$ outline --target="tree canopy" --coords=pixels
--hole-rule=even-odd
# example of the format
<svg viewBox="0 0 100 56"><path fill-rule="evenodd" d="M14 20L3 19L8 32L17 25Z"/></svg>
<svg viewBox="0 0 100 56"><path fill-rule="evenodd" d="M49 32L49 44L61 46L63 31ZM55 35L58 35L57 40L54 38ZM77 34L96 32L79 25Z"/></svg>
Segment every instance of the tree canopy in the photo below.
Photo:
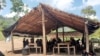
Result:
<svg viewBox="0 0 100 56"><path fill-rule="evenodd" d="M12 19L13 18L6 18L0 15L0 30L2 30L8 27L14 23Z"/></svg>
<svg viewBox="0 0 100 56"><path fill-rule="evenodd" d="M17 21L22 13L24 14L28 12L26 11L28 11L26 7L24 10L25 5L22 0L9 0L13 3L12 4L11 12L15 12L16 14L13 18L14 21ZM27 5L27 7L28 7L28 6Z"/></svg>
<svg viewBox="0 0 100 56"><path fill-rule="evenodd" d="M4 0L0 0L0 10L4 8L3 7L7 6L6 5L6 1Z"/></svg>
<svg viewBox="0 0 100 56"><path fill-rule="evenodd" d="M9 0L11 1L13 6L12 6L11 10L14 12L21 12L22 10L22 6L24 6L24 2L23 4L22 0Z"/></svg>
<svg viewBox="0 0 100 56"><path fill-rule="evenodd" d="M84 16L88 18L89 16L94 15L95 17L96 13L92 6L88 6L84 8L81 10L81 12Z"/></svg>
<svg viewBox="0 0 100 56"><path fill-rule="evenodd" d="M91 15L96 16L96 12L93 8L92 6L88 6L86 7L81 10L81 12L85 17L90 19L90 17ZM97 29L94 33L89 36L95 38L100 38L100 29ZM96 17L96 19L92 19L93 21L98 22L99 22L97 19Z"/></svg>

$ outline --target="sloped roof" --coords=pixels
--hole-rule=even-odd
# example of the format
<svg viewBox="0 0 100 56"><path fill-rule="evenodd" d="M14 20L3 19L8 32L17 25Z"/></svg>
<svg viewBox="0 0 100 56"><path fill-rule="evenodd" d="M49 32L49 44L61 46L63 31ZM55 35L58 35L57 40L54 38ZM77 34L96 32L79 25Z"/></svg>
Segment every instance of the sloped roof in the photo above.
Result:
<svg viewBox="0 0 100 56"><path fill-rule="evenodd" d="M40 4L38 7L37 7L33 9L28 13L21 18L20 19L18 22L19 23L15 25L17 26L13 29L13 34L14 32L28 34L34 34L32 35L37 34L42 34L42 12L40 8L40 5L42 6L41 7L44 12L45 24L46 34L50 33L52 29L53 30L54 30L58 28L63 26L67 26L72 28L82 33L84 32L84 25L85 21L88 21L88 26L87 24L89 31L89 33L91 33L99 27L99 24L95 22L89 20L79 16L75 15L65 12L55 9L47 5L43 4Z"/></svg>

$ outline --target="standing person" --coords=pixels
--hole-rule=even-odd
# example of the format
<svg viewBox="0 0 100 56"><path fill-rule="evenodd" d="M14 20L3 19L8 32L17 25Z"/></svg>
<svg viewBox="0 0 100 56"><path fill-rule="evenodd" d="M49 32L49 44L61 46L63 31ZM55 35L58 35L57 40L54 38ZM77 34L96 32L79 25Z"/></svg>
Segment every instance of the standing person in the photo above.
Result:
<svg viewBox="0 0 100 56"><path fill-rule="evenodd" d="M26 39L24 37L23 42L23 49L26 45Z"/></svg>
<svg viewBox="0 0 100 56"><path fill-rule="evenodd" d="M23 55L29 55L29 43L28 39L25 40L24 38L23 43L25 41L24 45L25 43L25 47L23 49Z"/></svg>
<svg viewBox="0 0 100 56"><path fill-rule="evenodd" d="M29 45L29 41L30 40L26 39L26 45Z"/></svg>

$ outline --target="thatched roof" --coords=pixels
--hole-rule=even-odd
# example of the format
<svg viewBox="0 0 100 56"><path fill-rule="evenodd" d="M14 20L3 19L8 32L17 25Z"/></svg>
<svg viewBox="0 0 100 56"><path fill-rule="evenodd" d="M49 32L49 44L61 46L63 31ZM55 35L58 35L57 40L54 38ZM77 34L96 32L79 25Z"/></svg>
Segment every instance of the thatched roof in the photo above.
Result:
<svg viewBox="0 0 100 56"><path fill-rule="evenodd" d="M54 30L58 28L63 26L67 26L72 28L82 33L84 32L84 27L85 21L88 21L87 27L88 26L89 33L93 33L95 29L96 30L99 26L99 24L95 22L89 20L79 16L68 13L55 9L54 9L51 7L47 5L42 4L39 5L39 6L33 9L28 13L21 18L20 19L13 29L12 33L17 32L17 33L32 34L33 35L38 34L42 34L42 12L40 8L40 5L42 6L41 7L44 12L45 23L46 33L47 34L51 32L51 30ZM4 30L5 32L7 31L5 30Z"/></svg>

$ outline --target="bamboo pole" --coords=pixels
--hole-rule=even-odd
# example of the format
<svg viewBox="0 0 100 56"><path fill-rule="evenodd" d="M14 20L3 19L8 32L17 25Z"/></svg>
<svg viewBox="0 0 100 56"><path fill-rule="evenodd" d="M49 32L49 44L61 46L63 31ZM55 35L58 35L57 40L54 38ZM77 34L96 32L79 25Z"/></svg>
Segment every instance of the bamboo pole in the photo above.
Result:
<svg viewBox="0 0 100 56"><path fill-rule="evenodd" d="M63 31L63 35L62 33L63 37L63 43L64 41L64 25L62 29Z"/></svg>
<svg viewBox="0 0 100 56"><path fill-rule="evenodd" d="M42 9L42 5L41 7L42 15L42 24L43 36L43 54L46 55L46 34L45 27L45 23L44 10Z"/></svg>
<svg viewBox="0 0 100 56"><path fill-rule="evenodd" d="M16 26L12 29L11 34L11 42L12 48L12 52L14 52L14 41L13 36L13 32L16 28L18 26Z"/></svg>
<svg viewBox="0 0 100 56"><path fill-rule="evenodd" d="M85 22L85 32L86 44L86 52L89 53L89 41L88 30L87 23L89 22Z"/></svg>
<svg viewBox="0 0 100 56"><path fill-rule="evenodd" d="M56 29L56 38L58 38L58 29Z"/></svg>
<svg viewBox="0 0 100 56"><path fill-rule="evenodd" d="M12 48L12 52L14 52L14 45L13 34L11 32L11 42Z"/></svg>

